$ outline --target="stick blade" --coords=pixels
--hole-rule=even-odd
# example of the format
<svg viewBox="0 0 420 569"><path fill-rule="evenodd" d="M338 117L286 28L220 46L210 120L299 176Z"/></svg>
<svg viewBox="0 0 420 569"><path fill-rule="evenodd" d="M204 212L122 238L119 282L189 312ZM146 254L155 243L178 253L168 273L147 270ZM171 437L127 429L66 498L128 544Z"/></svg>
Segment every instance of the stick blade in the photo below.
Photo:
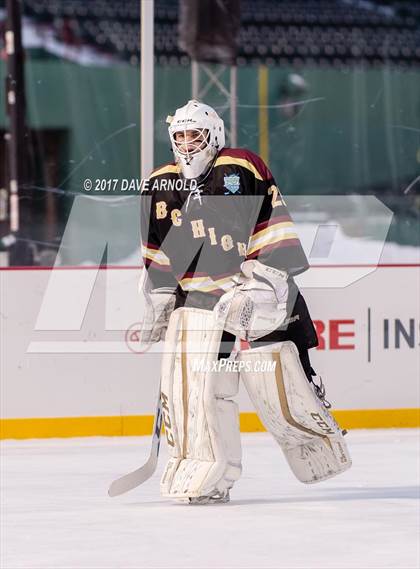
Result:
<svg viewBox="0 0 420 569"><path fill-rule="evenodd" d="M150 456L144 465L137 469L119 478L112 482L108 490L108 494L111 498L125 493L135 488L143 483L153 475L156 469L158 461L160 447L162 420L162 415L160 397L160 388L153 428L152 446Z"/></svg>
<svg viewBox="0 0 420 569"><path fill-rule="evenodd" d="M157 463L157 457L150 457L148 461L141 467L119 478L112 482L108 490L108 495L111 497L121 495L135 488L143 483L153 475L156 469Z"/></svg>

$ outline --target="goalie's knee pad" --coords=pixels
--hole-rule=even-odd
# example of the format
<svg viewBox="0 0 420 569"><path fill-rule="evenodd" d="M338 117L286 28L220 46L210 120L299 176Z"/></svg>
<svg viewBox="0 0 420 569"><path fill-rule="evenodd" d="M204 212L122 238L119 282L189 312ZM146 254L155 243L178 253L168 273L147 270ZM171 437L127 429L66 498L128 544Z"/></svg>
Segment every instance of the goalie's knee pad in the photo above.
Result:
<svg viewBox="0 0 420 569"><path fill-rule="evenodd" d="M300 481L307 483L317 482L334 476L348 469L352 463L341 430L333 417L316 395L313 386L309 383L301 364L297 348L293 342L287 341L239 352L238 359L247 363L241 366L241 375L249 395L265 428L271 433L280 445L293 472Z"/></svg>
<svg viewBox="0 0 420 569"><path fill-rule="evenodd" d="M216 330L213 312L194 308L178 308L171 315L167 332L162 367L162 409L170 457L161 480L161 495L178 499L193 498L223 494L239 478L241 471L241 450L238 406L228 399L238 392L239 373L235 372L220 371L217 359L222 330Z"/></svg>

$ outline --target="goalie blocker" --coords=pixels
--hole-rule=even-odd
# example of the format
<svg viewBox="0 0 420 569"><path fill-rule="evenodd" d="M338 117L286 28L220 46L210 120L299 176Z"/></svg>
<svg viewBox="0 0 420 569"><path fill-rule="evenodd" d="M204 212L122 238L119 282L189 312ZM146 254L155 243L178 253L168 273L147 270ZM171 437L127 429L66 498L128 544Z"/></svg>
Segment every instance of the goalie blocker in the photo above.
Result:
<svg viewBox="0 0 420 569"><path fill-rule="evenodd" d="M230 398L237 394L239 374L236 369L227 372L228 367L218 366L215 371L212 362L217 361L222 331L217 329L214 312L196 308L178 308L171 315L167 332L162 367L162 409L170 457L161 480L161 492L164 496L192 503L204 503L215 500L227 501L229 490L241 474L241 450L238 407ZM238 369L251 399L263 424L280 445L293 472L299 480L305 483L318 482L334 476L350 467L351 461L340 429L332 416L316 395L303 370L296 347L293 342L288 341L243 351L237 355ZM198 358L204 365L197 365Z"/></svg>

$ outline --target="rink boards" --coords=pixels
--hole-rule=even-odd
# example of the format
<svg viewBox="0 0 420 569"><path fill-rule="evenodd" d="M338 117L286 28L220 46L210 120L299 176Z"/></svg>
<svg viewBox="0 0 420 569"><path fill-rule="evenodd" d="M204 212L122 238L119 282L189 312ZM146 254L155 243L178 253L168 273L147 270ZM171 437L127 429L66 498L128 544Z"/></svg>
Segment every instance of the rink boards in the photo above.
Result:
<svg viewBox="0 0 420 569"><path fill-rule="evenodd" d="M87 268L0 270L1 300L1 438L12 438L96 435L137 435L150 433L158 386L161 344L145 354L139 353L137 332L142 310L137 292L140 269L113 267L102 270ZM358 266L313 268L300 277L299 281L317 328L321 345L310 353L313 366L323 377L338 420L347 428L420 426L419 296L420 284L420 265L365 267ZM241 412L241 430L246 431L263 430L242 387L238 399Z"/></svg>

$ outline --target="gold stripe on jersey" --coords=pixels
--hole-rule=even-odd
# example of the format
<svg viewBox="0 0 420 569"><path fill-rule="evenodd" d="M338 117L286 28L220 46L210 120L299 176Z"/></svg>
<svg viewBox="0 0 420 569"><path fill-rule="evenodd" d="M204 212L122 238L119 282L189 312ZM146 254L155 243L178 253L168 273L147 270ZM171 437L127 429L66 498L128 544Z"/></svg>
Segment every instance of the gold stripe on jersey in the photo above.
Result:
<svg viewBox="0 0 420 569"><path fill-rule="evenodd" d="M170 173L180 174L180 169L178 165L171 164L162 167L152 173L149 178L153 178L159 175Z"/></svg>
<svg viewBox="0 0 420 569"><path fill-rule="evenodd" d="M247 256L262 248L288 239L298 239L296 232L292 229L294 226L293 222L282 222L270 226L262 230L257 232L250 238L247 251Z"/></svg>
<svg viewBox="0 0 420 569"><path fill-rule="evenodd" d="M178 282L184 291L191 291L210 292L221 289L225 291L229 290L235 284L232 278L234 275L220 279L213 279L209 276L199 277L185 277Z"/></svg>
<svg viewBox="0 0 420 569"><path fill-rule="evenodd" d="M170 260L164 252L159 249L155 249L148 247L143 244L142 247L142 256L147 259L159 265L166 266L170 266Z"/></svg>
<svg viewBox="0 0 420 569"><path fill-rule="evenodd" d="M263 180L262 176L258 171L256 167L249 161L245 159L228 156L222 156L218 158L217 157L214 167L225 165L230 165L234 164L245 168L249 170L254 174L255 178L261 181Z"/></svg>
<svg viewBox="0 0 420 569"><path fill-rule="evenodd" d="M293 227L294 225L293 221L289 220L290 221L284 221L273 223L262 229L257 231L251 236L250 240L256 240L262 237L264 237L282 228L286 228Z"/></svg>

